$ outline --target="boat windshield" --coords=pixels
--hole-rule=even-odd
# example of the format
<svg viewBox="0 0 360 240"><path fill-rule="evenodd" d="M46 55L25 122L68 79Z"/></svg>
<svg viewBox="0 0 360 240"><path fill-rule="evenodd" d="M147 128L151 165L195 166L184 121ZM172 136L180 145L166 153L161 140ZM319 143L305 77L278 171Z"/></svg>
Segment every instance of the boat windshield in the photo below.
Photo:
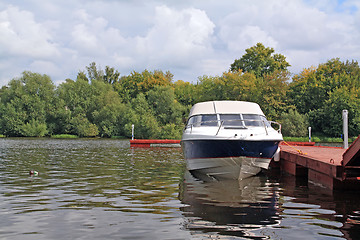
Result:
<svg viewBox="0 0 360 240"><path fill-rule="evenodd" d="M243 121L242 122L240 114L220 114L220 121L221 121L223 126L244 126Z"/></svg>
<svg viewBox="0 0 360 240"><path fill-rule="evenodd" d="M187 128L192 126L196 127L203 126L217 126L218 123L216 114L207 114L205 115L197 115L190 117L187 124Z"/></svg>
<svg viewBox="0 0 360 240"><path fill-rule="evenodd" d="M265 118L267 117L261 116L260 117L262 124L264 123L266 127L271 127L271 126L270 122Z"/></svg>
<svg viewBox="0 0 360 240"><path fill-rule="evenodd" d="M201 118L202 116L201 122L201 126L217 126L217 115L215 114L209 114L207 115L202 115Z"/></svg>
<svg viewBox="0 0 360 240"><path fill-rule="evenodd" d="M266 118L263 116L258 115L254 114L242 114L243 119L245 124L245 126L252 127L264 127L264 122L266 127L269 127L270 125Z"/></svg>
<svg viewBox="0 0 360 240"><path fill-rule="evenodd" d="M219 114L219 119L223 126L228 127L264 127L264 123L266 127L271 127L270 124L265 117L260 115L254 114ZM207 126L218 126L218 118L217 114L205 114L201 115L195 115L189 118L187 123L186 128L196 127Z"/></svg>

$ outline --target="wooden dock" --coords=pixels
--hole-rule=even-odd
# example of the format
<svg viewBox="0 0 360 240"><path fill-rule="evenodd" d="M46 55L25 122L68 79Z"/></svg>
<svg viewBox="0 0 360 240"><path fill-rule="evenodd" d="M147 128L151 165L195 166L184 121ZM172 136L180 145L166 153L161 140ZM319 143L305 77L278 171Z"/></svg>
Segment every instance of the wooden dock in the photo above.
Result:
<svg viewBox="0 0 360 240"><path fill-rule="evenodd" d="M360 137L354 141L354 143L347 149L332 147L310 146L292 146L281 144L280 163L281 170L296 176L308 177L308 181L333 189L360 189Z"/></svg>

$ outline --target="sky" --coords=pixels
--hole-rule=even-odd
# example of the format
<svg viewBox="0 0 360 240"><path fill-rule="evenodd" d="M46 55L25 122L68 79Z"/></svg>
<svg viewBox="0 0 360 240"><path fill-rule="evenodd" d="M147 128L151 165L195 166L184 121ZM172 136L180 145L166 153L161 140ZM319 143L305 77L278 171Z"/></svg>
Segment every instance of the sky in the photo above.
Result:
<svg viewBox="0 0 360 240"><path fill-rule="evenodd" d="M86 70L86 66L93 62L103 69L107 66L113 67L125 76L134 71L141 72L146 69L152 71L156 70L169 71L174 75L174 81L181 80L195 83L202 75L219 76L229 70L231 64L245 54L245 50L260 42L286 57L291 66L289 70L294 74L300 73L303 69L324 63L333 58L339 58L343 61L350 60L360 61L360 1L355 0L199 0L65 0L0 0L0 87L7 85L10 80L21 76L23 70L49 75L56 86L68 78L75 79L78 72Z"/></svg>

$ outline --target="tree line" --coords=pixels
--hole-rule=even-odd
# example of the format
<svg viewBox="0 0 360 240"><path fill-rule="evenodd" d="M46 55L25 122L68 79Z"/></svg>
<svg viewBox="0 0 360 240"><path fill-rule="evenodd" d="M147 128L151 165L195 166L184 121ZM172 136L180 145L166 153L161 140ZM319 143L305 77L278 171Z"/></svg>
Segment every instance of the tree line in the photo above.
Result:
<svg viewBox="0 0 360 240"><path fill-rule="evenodd" d="M232 63L229 69L220 76L200 76L195 84L180 80L174 81L172 73L159 70L138 72L135 71L124 77L114 68L107 66L103 70L93 62L83 71L79 71L75 80L67 79L56 87L48 75L24 71L21 77L10 80L7 86L3 86L0 91L0 134L7 136L47 136L61 134L70 134L82 137L111 137L118 136L131 137L131 125L135 124L135 138L156 138L179 139L191 106L198 102L213 100L239 100L256 102L260 105L268 119L282 123L284 136L306 136L308 125L316 133L332 137L340 137L342 130L341 110L347 109L349 113L349 136L357 136L360 131L360 68L358 62L334 58L318 65L303 69L299 74L293 75L288 70L289 64L284 56L276 53L273 49L259 43L247 50L243 56Z"/></svg>

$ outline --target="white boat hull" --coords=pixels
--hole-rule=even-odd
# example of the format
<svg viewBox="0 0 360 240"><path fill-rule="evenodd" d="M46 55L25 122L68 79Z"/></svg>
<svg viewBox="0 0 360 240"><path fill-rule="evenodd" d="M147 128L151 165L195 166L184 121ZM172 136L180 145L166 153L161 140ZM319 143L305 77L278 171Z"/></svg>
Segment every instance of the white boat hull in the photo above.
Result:
<svg viewBox="0 0 360 240"><path fill-rule="evenodd" d="M195 175L200 175L203 177L218 179L240 179L240 180L256 175L260 172L262 168L267 169L270 163L271 159L263 158L237 157L228 157L224 158L203 158L187 159L187 169Z"/></svg>

